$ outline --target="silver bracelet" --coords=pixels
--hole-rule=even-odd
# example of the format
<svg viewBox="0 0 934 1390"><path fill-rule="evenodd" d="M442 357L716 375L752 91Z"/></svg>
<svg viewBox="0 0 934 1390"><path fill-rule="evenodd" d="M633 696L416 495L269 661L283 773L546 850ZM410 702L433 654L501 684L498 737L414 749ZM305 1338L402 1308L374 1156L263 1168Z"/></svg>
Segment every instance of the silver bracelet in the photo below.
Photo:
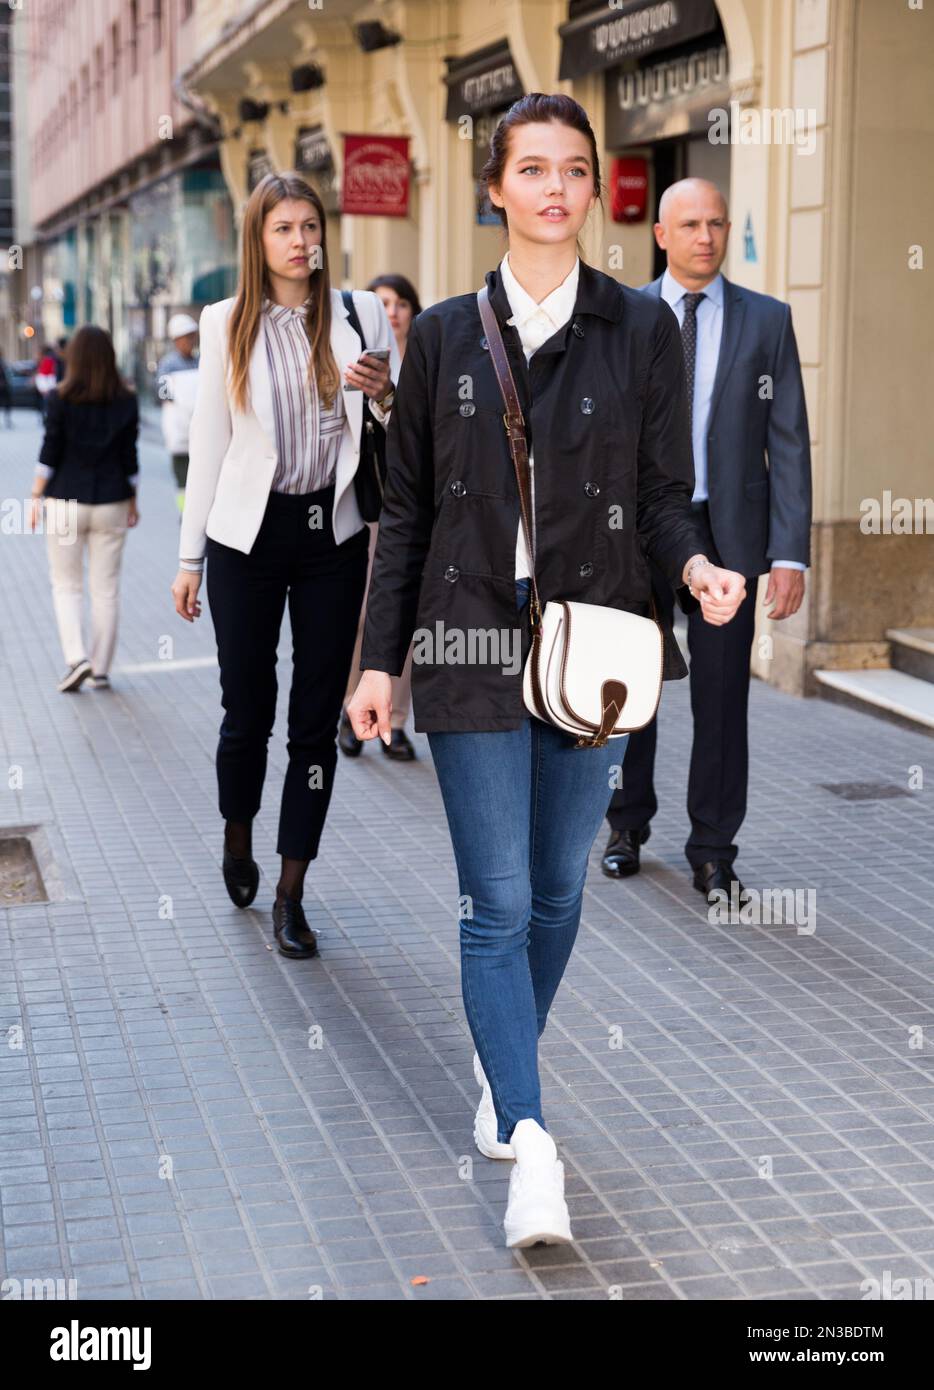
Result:
<svg viewBox="0 0 934 1390"><path fill-rule="evenodd" d="M692 587L692 579L693 573L696 568L712 564L706 556L700 556L693 561L689 567L685 579L686 584L692 597L697 597Z"/></svg>

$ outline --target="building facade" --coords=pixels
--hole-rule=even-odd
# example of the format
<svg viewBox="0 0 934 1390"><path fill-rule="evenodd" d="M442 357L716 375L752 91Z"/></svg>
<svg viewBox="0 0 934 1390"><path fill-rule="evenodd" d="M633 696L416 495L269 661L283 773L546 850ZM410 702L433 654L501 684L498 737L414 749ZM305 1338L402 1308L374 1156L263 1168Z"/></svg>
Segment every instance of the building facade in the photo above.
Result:
<svg viewBox="0 0 934 1390"><path fill-rule="evenodd" d="M166 321L175 310L197 311L204 303L230 293L235 280L236 232L231 200L221 168L215 122L178 100L172 83L195 49L195 0L35 0L17 14L15 31L24 48L23 74L29 89L28 181L30 222L29 269L16 310L22 324L31 321L46 339L66 336L83 322L95 322L111 331L121 369L143 390L153 390L155 364L165 345Z"/></svg>

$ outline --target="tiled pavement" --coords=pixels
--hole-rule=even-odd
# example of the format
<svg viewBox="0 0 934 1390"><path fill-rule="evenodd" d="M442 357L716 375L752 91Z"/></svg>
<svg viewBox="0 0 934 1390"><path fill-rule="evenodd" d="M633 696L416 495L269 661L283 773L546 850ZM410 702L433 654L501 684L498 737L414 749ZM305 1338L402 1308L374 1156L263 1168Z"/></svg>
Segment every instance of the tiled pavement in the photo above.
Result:
<svg viewBox="0 0 934 1390"><path fill-rule="evenodd" d="M816 890L816 927L710 924L682 861L689 706L686 683L667 686L661 717L660 810L639 878L618 886L599 875L596 844L579 941L541 1049L546 1112L565 1162L576 1245L512 1253L503 1247L501 1220L509 1169L473 1151L471 1049L459 996L454 865L425 738L417 765L394 767L372 747L353 765L343 760L321 856L309 876L312 923L321 931L321 959L289 963L269 948L275 819L283 766L282 707L255 846L266 875L254 911L235 911L221 883L213 760L219 705L209 617L189 629L170 609L176 529L167 461L151 435L143 446L142 524L127 544L122 632L113 692L61 696L43 539L0 530L2 725L0 729L0 826L40 824L59 877L59 901L7 910L0 918L0 1186L4 1277L76 1278L78 1297L464 1299L860 1298L864 1279L934 1277L933 742L835 706L798 700L753 683L751 799L739 863L747 885ZM17 414L14 434L0 433L0 490L5 499L26 497L38 439L33 417ZM845 800L824 784L885 783L902 793L883 800ZM288 690L287 633L280 670L282 703Z"/></svg>

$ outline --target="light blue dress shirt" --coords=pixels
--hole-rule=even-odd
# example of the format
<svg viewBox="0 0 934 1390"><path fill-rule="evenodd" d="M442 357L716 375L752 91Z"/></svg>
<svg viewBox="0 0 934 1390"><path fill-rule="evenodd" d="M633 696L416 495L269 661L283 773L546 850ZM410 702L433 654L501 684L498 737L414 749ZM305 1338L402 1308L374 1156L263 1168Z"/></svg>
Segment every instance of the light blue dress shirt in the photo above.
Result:
<svg viewBox="0 0 934 1390"><path fill-rule="evenodd" d="M708 475L707 438L713 390L721 344L724 314L724 280L719 273L703 290L704 297L696 306L696 347L692 417L692 442L695 477L694 502L706 501L708 497ZM690 292L677 281L666 267L662 278L661 297L671 306L681 326L684 316L683 296ZM798 562L773 560L771 566L804 570L806 566Z"/></svg>

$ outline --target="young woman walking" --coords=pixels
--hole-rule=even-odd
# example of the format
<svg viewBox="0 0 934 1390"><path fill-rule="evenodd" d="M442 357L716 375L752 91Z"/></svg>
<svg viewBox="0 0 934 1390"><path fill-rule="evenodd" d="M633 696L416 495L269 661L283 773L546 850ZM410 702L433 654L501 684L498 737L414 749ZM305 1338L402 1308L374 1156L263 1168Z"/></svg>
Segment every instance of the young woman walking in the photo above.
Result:
<svg viewBox="0 0 934 1390"><path fill-rule="evenodd" d="M139 416L136 392L119 375L112 340L106 329L86 324L75 333L68 350L66 376L45 396L45 433L33 486L30 525L34 530L44 501L53 602L66 669L57 686L61 692L75 692L87 680L93 689L110 689L110 669L117 641L121 565L127 530L139 522L136 495ZM86 549L91 609L90 644L82 635L83 566Z"/></svg>
<svg viewBox="0 0 934 1390"><path fill-rule="evenodd" d="M515 1158L504 1225L508 1246L571 1240L561 1164L542 1116L537 1045L577 934L588 858L625 751L625 735L601 747L576 748L574 738L526 713L521 668L499 642L495 661L452 664L444 657L478 632L507 634L521 625L523 657L529 648L529 557L520 526L519 496L503 423L504 408L474 292L443 301L420 314L410 336L389 433L389 475L372 575L362 657L365 672L348 710L358 738L371 738L389 729L391 676L399 673L412 632L455 634L412 668L416 731L427 731L451 833L461 896L460 942L464 1004L476 1050L474 1069L482 1094L474 1131L479 1149L490 1157ZM743 577L709 564L691 510L693 476L683 355L676 318L665 303L624 286L580 260L575 240L600 195L599 155L586 112L567 95L530 94L511 107L496 127L483 177L508 233L509 252L485 278L534 450L532 529L539 597L575 600L650 615L651 589L644 549L678 590L689 584L710 623L729 621L743 596ZM686 674L669 630L665 635L667 678Z"/></svg>
<svg viewBox="0 0 934 1390"><path fill-rule="evenodd" d="M277 848L282 861L272 918L279 952L293 958L315 956L318 943L301 907L306 870L316 856L333 787L337 751L335 739L367 569L368 533L356 504L354 478L360 457L364 393L374 417L384 428L400 361L388 320L377 295L355 290L353 300L368 348L388 353L384 360L364 357L339 291L330 287L324 211L316 192L292 173L265 176L251 193L243 217L241 273L237 296L206 307L201 316L199 382L189 441L189 466L180 540L180 569L172 588L178 615L190 622L199 616L201 571L207 559L207 589L217 642L224 715L216 757L220 813L226 819L222 874L234 904L246 908L255 898L260 873L252 855L251 823L259 810L277 698L276 652L286 600L292 626L293 670L288 719L288 763L280 810Z"/></svg>

